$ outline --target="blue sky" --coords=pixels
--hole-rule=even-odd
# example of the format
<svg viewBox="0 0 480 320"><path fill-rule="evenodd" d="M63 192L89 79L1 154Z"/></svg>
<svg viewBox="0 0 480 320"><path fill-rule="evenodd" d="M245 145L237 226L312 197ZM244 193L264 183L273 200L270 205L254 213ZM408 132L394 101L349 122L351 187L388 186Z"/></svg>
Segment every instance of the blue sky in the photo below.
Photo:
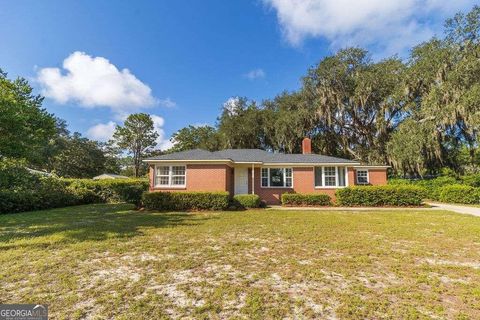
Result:
<svg viewBox="0 0 480 320"><path fill-rule="evenodd" d="M158 143L163 147L168 146L168 139L173 132L189 124L214 124L223 103L233 96L244 96L258 100L272 97L284 90L296 90L300 85L300 79L307 69L326 55L348 45L358 45L371 49L374 60L393 54L406 55L410 46L427 39L441 31L443 20L456 12L469 10L477 1L406 0L402 1L368 0L273 0L137 1L0 1L0 68L9 73L9 77L23 76L31 80L37 92L46 96L44 104L48 111L66 120L71 131L77 131L94 139L107 139L115 123L120 123L128 113L141 111L153 114L157 128L162 135Z"/></svg>

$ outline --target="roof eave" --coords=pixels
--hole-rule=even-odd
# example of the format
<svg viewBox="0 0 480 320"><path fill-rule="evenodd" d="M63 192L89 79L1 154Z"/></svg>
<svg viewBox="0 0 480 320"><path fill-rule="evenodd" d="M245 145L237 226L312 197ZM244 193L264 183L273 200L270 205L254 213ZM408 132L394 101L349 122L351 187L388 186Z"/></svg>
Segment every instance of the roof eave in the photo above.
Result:
<svg viewBox="0 0 480 320"><path fill-rule="evenodd" d="M146 159L142 162L151 163L220 163L243 164L253 164L269 166L316 166L320 165L325 166L343 166L366 167L361 165L361 163L357 162L273 162L251 161L234 161L230 159L203 160L193 159ZM374 167L380 167L379 165Z"/></svg>
<svg viewBox="0 0 480 320"><path fill-rule="evenodd" d="M327 166L325 165L336 166L340 165L343 166L355 166L360 165L360 163L342 162L310 162L306 163L294 162L281 162L283 163L277 162L265 162L264 165L273 166L287 165L290 166L314 166L318 165Z"/></svg>
<svg viewBox="0 0 480 320"><path fill-rule="evenodd" d="M359 166L354 166L354 168L363 168L370 169L368 168L374 169L378 168L379 169L387 169L392 167L388 165L357 165Z"/></svg>
<svg viewBox="0 0 480 320"><path fill-rule="evenodd" d="M208 162L232 163L233 161L230 159L224 159L206 160L186 159L145 159L141 161L143 162L150 163L173 163L171 162L180 163L184 163L193 162L197 163Z"/></svg>

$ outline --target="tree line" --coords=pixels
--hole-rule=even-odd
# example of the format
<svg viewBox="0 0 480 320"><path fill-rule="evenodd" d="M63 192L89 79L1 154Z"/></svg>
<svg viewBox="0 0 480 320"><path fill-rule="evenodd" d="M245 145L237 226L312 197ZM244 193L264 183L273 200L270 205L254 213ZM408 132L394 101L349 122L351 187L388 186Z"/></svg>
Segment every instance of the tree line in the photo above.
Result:
<svg viewBox="0 0 480 320"><path fill-rule="evenodd" d="M42 107L43 97L33 94L33 90L26 79L22 78L11 80L7 77L7 73L0 70L0 159L12 159L20 161L29 168L55 173L60 176L68 178L90 178L103 173L118 173L137 177L145 174L146 169L141 160L143 156L156 153L153 149L157 137L151 117L147 114L140 113L130 115L125 121L123 126L117 126L115 133L111 141L104 143L88 139L77 132L71 133L68 129L65 121L49 113Z"/></svg>
<svg viewBox="0 0 480 320"><path fill-rule="evenodd" d="M223 105L215 126L189 126L181 129L172 135L173 148L163 151L155 149L157 136L151 117L146 113L131 114L121 126L117 126L112 140L106 143L90 140L78 133L69 132L65 121L48 112L42 107L43 97L35 95L27 80L20 78L12 80L0 69L0 158L22 159L30 168L54 172L63 177L89 178L105 172L139 176L147 172L141 160L147 156L196 148L201 148L213 151L228 148L258 148L274 152L301 153L301 142L304 137L311 137L313 152L357 160L371 164L390 164L395 174L420 176L439 173L446 169L461 173L477 172L479 167L478 133L480 124L480 7L476 6L466 14L459 13L446 21L443 37L435 37L411 49L409 56L405 59L394 56L373 62L368 51L359 47L346 48L322 59L301 78L301 88L292 92L285 91L272 98L259 102L243 97L231 99Z"/></svg>
<svg viewBox="0 0 480 320"><path fill-rule="evenodd" d="M459 13L446 21L443 36L433 38L411 49L409 56L405 59L394 56L373 62L368 51L357 47L346 48L324 58L316 65L308 69L302 80L301 88L293 92L283 92L271 99L259 102L244 98L234 98L223 106L215 126L189 126L178 131L173 136L174 146L170 151L178 151L193 148L216 150L227 148L258 148L277 152L296 153L301 151L301 141L306 135L312 139L312 147L315 152L357 160L372 164L390 164L396 174L421 176L428 174L437 174L446 168L459 173L477 172L480 158L478 152L478 135L480 120L480 7L476 6L466 14Z"/></svg>

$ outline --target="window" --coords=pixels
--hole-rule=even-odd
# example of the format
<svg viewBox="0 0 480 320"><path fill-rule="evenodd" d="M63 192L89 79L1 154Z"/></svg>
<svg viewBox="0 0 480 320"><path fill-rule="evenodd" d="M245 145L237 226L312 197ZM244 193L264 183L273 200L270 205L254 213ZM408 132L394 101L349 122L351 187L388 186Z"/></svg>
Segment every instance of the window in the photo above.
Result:
<svg viewBox="0 0 480 320"><path fill-rule="evenodd" d="M324 186L336 186L336 167L324 167Z"/></svg>
<svg viewBox="0 0 480 320"><path fill-rule="evenodd" d="M261 187L293 187L293 172L292 168L261 168Z"/></svg>
<svg viewBox="0 0 480 320"><path fill-rule="evenodd" d="M186 166L157 166L155 172L155 186L166 187L184 187L186 184Z"/></svg>
<svg viewBox="0 0 480 320"><path fill-rule="evenodd" d="M155 185L166 186L170 185L169 184L169 167L167 166L158 166L160 167L156 167L156 174L155 181Z"/></svg>
<svg viewBox="0 0 480 320"><path fill-rule="evenodd" d="M364 170L356 170L356 174L357 184L367 184L369 183L368 170L362 169Z"/></svg>
<svg viewBox="0 0 480 320"><path fill-rule="evenodd" d="M268 187L269 183L267 182L269 181L268 168L262 168L261 171L261 183L262 187Z"/></svg>
<svg viewBox="0 0 480 320"><path fill-rule="evenodd" d="M273 187L280 187L284 186L284 170L280 168L271 168L269 169L270 173L269 172L270 180L270 186Z"/></svg>
<svg viewBox="0 0 480 320"><path fill-rule="evenodd" d="M327 166L327 167L314 167L315 183L315 187L345 187L347 183L347 178L346 167Z"/></svg>
<svg viewBox="0 0 480 320"><path fill-rule="evenodd" d="M285 168L285 186L288 187L292 187L293 185L292 168Z"/></svg>

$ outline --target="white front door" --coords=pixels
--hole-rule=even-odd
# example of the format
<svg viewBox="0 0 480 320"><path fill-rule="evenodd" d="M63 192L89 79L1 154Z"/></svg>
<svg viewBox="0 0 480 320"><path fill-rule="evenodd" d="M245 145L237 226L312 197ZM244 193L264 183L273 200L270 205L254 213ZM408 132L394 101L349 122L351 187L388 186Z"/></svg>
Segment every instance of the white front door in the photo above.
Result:
<svg viewBox="0 0 480 320"><path fill-rule="evenodd" d="M235 195L240 194L248 194L248 168L243 168L238 167L234 168L234 193Z"/></svg>

